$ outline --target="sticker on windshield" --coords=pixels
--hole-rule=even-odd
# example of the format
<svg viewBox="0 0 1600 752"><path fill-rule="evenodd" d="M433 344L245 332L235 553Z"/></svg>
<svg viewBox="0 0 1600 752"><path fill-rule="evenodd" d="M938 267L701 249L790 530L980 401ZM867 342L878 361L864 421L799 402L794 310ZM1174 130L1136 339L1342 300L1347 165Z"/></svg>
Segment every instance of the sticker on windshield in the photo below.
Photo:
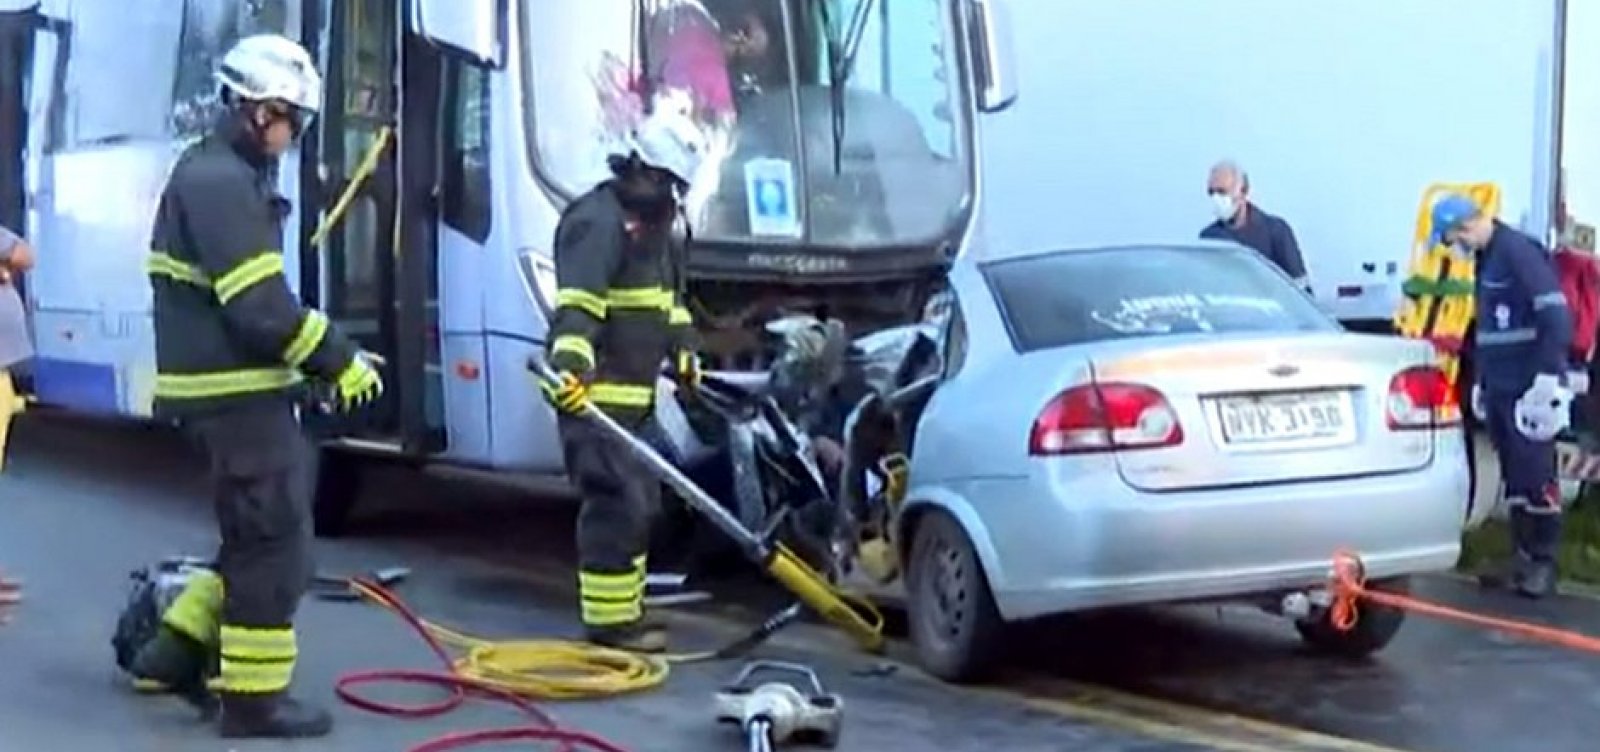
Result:
<svg viewBox="0 0 1600 752"><path fill-rule="evenodd" d="M745 189L750 230L753 235L764 236L780 235L793 237L800 235L800 228L792 162L771 157L749 160L744 166Z"/></svg>
<svg viewBox="0 0 1600 752"><path fill-rule="evenodd" d="M1240 318L1258 320L1286 315L1287 311L1279 301L1264 297L1223 294L1179 294L1173 295L1132 297L1119 299L1115 307L1093 310L1090 315L1095 321L1122 334L1180 333L1191 332L1208 333L1237 326Z"/></svg>

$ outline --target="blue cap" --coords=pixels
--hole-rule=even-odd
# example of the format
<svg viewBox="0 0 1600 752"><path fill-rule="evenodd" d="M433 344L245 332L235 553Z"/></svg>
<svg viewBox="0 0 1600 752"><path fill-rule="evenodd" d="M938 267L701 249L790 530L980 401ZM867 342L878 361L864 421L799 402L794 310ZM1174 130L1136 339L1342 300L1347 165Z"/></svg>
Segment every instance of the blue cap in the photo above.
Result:
<svg viewBox="0 0 1600 752"><path fill-rule="evenodd" d="M1434 204L1431 212L1432 242L1436 245L1443 242L1445 235L1452 230L1457 229L1462 223L1479 215L1482 211L1473 200L1460 194L1448 194Z"/></svg>

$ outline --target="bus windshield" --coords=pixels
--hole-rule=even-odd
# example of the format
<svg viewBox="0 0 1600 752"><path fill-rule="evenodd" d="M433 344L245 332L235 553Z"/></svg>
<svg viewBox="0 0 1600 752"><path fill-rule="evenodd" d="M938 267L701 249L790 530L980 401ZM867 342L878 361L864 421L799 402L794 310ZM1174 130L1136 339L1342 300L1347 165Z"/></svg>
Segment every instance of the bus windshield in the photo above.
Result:
<svg viewBox="0 0 1600 752"><path fill-rule="evenodd" d="M524 98L534 170L556 191L570 198L608 177L606 155L627 149L623 137L649 107L673 106L688 110L712 146L686 201L692 228L699 238L741 242L796 243L845 250L932 244L954 232L970 203L970 129L957 44L956 15L947 0L531 0L523 5L528 94Z"/></svg>

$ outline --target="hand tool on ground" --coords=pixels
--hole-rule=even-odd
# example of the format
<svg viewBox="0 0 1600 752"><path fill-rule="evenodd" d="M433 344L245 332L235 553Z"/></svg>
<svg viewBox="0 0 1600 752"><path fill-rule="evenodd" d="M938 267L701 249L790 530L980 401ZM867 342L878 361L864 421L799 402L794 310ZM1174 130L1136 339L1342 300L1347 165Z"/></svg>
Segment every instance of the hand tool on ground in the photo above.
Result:
<svg viewBox="0 0 1600 752"><path fill-rule="evenodd" d="M727 509L653 449L649 444L638 438L593 404L586 402L581 409L581 415L598 426L623 449L630 452L664 483L675 491L688 505L736 543L744 555L790 591L801 601L853 638L865 649L876 652L883 647L883 618L869 603L845 595L782 543L774 543L751 531ZM559 382L558 375L546 364L535 356L527 365L538 377L548 383Z"/></svg>
<svg viewBox="0 0 1600 752"><path fill-rule="evenodd" d="M355 586L356 577L319 575L314 576L312 591L313 596L323 600L351 602L363 600L366 596ZM409 578L411 570L405 567L390 567L371 571L360 576L361 581L379 584L385 588L391 588Z"/></svg>
<svg viewBox="0 0 1600 752"><path fill-rule="evenodd" d="M746 738L749 752L770 752L779 746L790 742L831 749L837 746L842 728L843 701L839 696L825 691L815 671L804 665L770 661L756 661L746 665L735 680L717 693L714 698L717 721L738 726ZM804 685L783 681L772 681L756 684L754 680L761 673L786 674L804 679Z"/></svg>

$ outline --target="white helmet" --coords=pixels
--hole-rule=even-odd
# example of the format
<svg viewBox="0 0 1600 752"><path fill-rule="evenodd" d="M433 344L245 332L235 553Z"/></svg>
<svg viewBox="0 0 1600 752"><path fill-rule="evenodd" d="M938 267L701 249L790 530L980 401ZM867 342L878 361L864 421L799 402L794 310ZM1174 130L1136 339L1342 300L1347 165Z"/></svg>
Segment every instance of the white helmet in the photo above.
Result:
<svg viewBox="0 0 1600 752"><path fill-rule="evenodd" d="M215 74L220 84L240 98L253 101L281 100L310 113L318 112L321 106L323 83L310 54L296 42L280 35L264 34L242 38L224 56Z"/></svg>
<svg viewBox="0 0 1600 752"><path fill-rule="evenodd" d="M708 139L690 115L686 101L679 101L678 92L671 92L657 98L653 112L640 123L631 135L630 144L645 164L669 172L685 184L690 182L705 156L709 146Z"/></svg>

